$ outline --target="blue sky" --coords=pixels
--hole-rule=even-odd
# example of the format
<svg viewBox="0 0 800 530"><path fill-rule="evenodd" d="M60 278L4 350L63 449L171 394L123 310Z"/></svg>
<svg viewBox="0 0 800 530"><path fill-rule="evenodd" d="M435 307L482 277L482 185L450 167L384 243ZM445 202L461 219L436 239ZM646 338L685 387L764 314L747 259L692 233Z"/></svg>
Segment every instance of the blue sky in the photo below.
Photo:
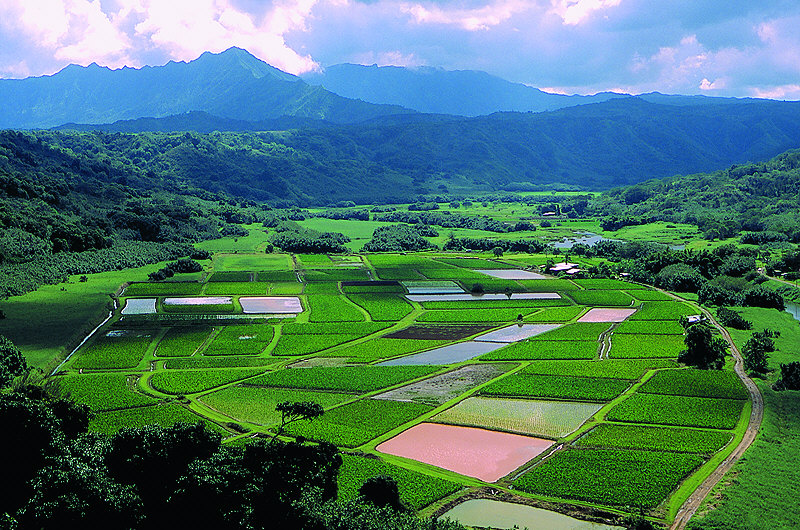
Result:
<svg viewBox="0 0 800 530"><path fill-rule="evenodd" d="M237 45L279 68L297 74L343 62L483 70L509 80L563 93L589 93L611 90L633 93L654 92L800 99L800 3L796 0L527 0L275 0L2 0L0 7L0 78L16 78L54 73L70 63L87 64L93 62L110 67L159 65L171 60L192 60L205 51L218 52Z"/></svg>

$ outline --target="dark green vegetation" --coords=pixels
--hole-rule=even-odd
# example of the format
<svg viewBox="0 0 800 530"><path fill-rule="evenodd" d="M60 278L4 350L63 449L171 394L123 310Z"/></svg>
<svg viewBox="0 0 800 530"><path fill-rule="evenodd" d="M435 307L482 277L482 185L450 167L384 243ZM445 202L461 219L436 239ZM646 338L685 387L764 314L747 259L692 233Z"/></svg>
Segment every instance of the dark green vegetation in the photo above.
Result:
<svg viewBox="0 0 800 530"><path fill-rule="evenodd" d="M615 379L603 379L597 378L531 374L510 375L481 389L482 394L491 396L553 398L586 401L608 401L616 397L630 386L630 381Z"/></svg>
<svg viewBox="0 0 800 530"><path fill-rule="evenodd" d="M603 423L578 440L575 445L584 446L614 447L628 449L640 449L679 452L694 453L714 453L726 445L732 438L730 433L710 430L683 429L668 427L654 427L634 425L624 425Z"/></svg>

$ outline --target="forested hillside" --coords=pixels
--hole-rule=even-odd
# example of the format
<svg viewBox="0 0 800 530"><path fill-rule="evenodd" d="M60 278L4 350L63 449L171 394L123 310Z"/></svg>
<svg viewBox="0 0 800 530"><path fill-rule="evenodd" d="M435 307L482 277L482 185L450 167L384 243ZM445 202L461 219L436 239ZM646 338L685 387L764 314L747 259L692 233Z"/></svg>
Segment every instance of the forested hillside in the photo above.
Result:
<svg viewBox="0 0 800 530"><path fill-rule="evenodd" d="M395 117L359 125L295 129L277 132L190 134L154 134L136 136L35 133L43 141L82 153L101 153L134 169L182 179L196 186L260 200L289 199L301 203L326 204L344 199L367 203L407 201L426 193L466 195L501 190L530 190L555 185L600 189L674 175L716 170L733 164L766 159L796 146L800 135L800 104L770 101L698 106L657 105L634 97L537 114L504 113L473 119Z"/></svg>
<svg viewBox="0 0 800 530"><path fill-rule="evenodd" d="M642 223L650 220L662 220L697 225L708 239L730 237L743 231L742 242L755 244L773 242L800 241L800 150L792 150L767 161L733 166L708 174L699 174L649 181L630 187L611 190L595 203L598 213L609 217L606 222L608 227Z"/></svg>

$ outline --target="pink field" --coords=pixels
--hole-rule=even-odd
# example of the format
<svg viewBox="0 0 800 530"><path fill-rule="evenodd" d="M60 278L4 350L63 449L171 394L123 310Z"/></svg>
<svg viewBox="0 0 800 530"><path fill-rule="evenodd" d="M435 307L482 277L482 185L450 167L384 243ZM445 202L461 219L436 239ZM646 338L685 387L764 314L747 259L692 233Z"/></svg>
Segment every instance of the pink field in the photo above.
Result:
<svg viewBox="0 0 800 530"><path fill-rule="evenodd" d="M630 316L637 310L633 309L623 309L601 308L592 308L577 321L580 322L622 322Z"/></svg>
<svg viewBox="0 0 800 530"><path fill-rule="evenodd" d="M244 313L262 313L266 314L271 313L281 314L296 313L301 313L303 309L299 298L295 297L240 297L239 301L242 307Z"/></svg>
<svg viewBox="0 0 800 530"><path fill-rule="evenodd" d="M422 423L377 446L378 451L423 462L488 482L495 482L538 455L552 445L553 441L525 436L467 427Z"/></svg>

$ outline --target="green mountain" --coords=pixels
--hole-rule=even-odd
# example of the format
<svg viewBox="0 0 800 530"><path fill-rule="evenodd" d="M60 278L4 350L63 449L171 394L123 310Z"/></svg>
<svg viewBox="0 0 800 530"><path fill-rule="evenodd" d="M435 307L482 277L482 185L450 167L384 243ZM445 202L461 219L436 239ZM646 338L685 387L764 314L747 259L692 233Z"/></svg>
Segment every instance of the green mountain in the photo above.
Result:
<svg viewBox="0 0 800 530"><path fill-rule="evenodd" d="M605 189L673 175L711 171L738 163L765 159L797 146L800 135L800 103L767 101L714 105L656 105L637 98L627 98L544 113L501 113L474 119L417 115L377 119L363 124L264 132L226 132L206 134L158 133L119 135L40 132L35 135L45 143L89 157L113 160L134 172L150 172L194 187L260 200L291 200L303 204L326 204L342 200L370 202L403 202L422 194L450 193L463 195L501 190L526 190L557 184L588 189Z"/></svg>
<svg viewBox="0 0 800 530"><path fill-rule="evenodd" d="M343 98L320 87L310 86L299 78L276 69L239 48L232 48L219 54L205 53L192 62L171 62L163 66L112 70L95 64L85 67L71 65L54 75L18 80L0 80L0 128L46 128L68 123L108 123L145 117L164 117L194 111L203 111L227 119L254 121L291 116L342 123L361 122L378 116L413 112L396 106L383 106Z"/></svg>

